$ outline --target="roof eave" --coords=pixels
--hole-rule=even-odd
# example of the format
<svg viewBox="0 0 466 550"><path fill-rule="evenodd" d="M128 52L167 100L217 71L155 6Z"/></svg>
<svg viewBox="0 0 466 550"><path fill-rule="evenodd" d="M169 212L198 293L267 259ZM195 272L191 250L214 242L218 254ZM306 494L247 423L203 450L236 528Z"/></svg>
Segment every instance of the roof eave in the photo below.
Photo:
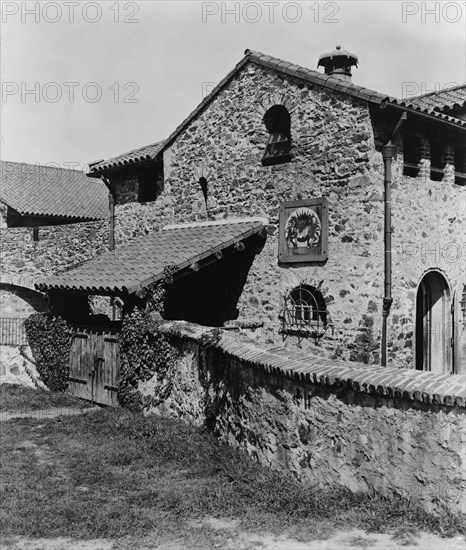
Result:
<svg viewBox="0 0 466 550"><path fill-rule="evenodd" d="M123 170L131 170L134 166L141 167L148 166L152 164L156 164L163 160L162 151L158 151L154 157L146 158L141 160L137 159L129 161L123 162L117 162L101 167L93 169L85 174L89 177L99 178L103 175L108 174L114 172L119 172Z"/></svg>
<svg viewBox="0 0 466 550"><path fill-rule="evenodd" d="M455 118L438 111L438 115L433 114L430 112L411 108L405 105L401 105L395 100L389 100L380 104L381 109L389 108L395 110L401 110L415 116L425 118L434 123L438 123L455 129L465 131L466 129L466 122ZM455 119L453 120L447 120L447 118Z"/></svg>

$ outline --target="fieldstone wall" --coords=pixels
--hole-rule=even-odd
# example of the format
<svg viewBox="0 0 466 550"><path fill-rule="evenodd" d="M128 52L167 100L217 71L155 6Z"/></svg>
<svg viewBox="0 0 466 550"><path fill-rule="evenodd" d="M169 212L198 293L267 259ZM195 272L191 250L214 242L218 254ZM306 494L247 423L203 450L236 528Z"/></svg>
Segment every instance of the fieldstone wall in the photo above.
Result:
<svg viewBox="0 0 466 550"><path fill-rule="evenodd" d="M446 167L444 180L440 182L430 180L428 171L421 171L417 178L403 176L403 158L401 153L393 167L394 174L392 192L393 295L394 299L389 320L388 353L401 366L408 366L413 364L413 347L415 323L416 295L419 284L424 275L433 269L444 276L449 287L451 303L461 292L466 280L466 188L455 184L450 169ZM466 344L466 320L456 302L455 307L455 319L451 319L450 326L446 327L457 348L464 348ZM464 372L466 368L466 354L462 358L463 365L456 365L456 372ZM398 146L402 152L402 145L399 141Z"/></svg>
<svg viewBox="0 0 466 550"><path fill-rule="evenodd" d="M34 388L47 389L45 385L40 381L40 377L36 369L35 364L31 361L32 353L28 346L6 346L0 345L0 384L14 384Z"/></svg>
<svg viewBox="0 0 466 550"><path fill-rule="evenodd" d="M29 227L8 228L4 224L0 229L0 295L1 317L26 317L35 311L44 311L47 307L47 301L45 296L33 290L35 281L39 278L65 271L86 261L107 250L108 250L109 220L51 226L40 226L39 231L39 241L33 241L33 229Z"/></svg>
<svg viewBox="0 0 466 550"><path fill-rule="evenodd" d="M4 285L5 289L0 289L0 316L4 318L27 318L32 314L36 312L46 311L47 307L47 302L43 295L23 288L10 285Z"/></svg>
<svg viewBox="0 0 466 550"><path fill-rule="evenodd" d="M108 249L108 219L92 222L76 223L67 225L45 226L39 228L39 242L34 242L31 228L27 227L9 228L0 229L1 266L3 275L9 275L37 277L59 273L92 258Z"/></svg>
<svg viewBox="0 0 466 550"><path fill-rule="evenodd" d="M342 485L354 491L378 492L387 495L400 495L418 500L429 510L447 509L466 512L466 489L465 380L459 376L443 377L429 373L392 368L381 368L315 358L274 346L260 346L246 340L240 341L224 334L217 348L204 348L200 342L206 328L185 323L170 323L163 329L178 337L182 356L174 372L166 373L163 379L153 379L139 384L138 388L144 395L153 395L155 386L166 398L148 412L176 417L197 425L208 424L221 439L245 450L259 461L274 468L292 472L299 479L311 485ZM166 391L159 390L166 384Z"/></svg>
<svg viewBox="0 0 466 550"><path fill-rule="evenodd" d="M165 175L178 197L174 215L200 217L203 212L196 212L199 201L198 173L207 179L211 203L209 214L213 216L233 216L266 215L273 227L278 227L279 206L282 201L324 196L329 200L329 258L327 262L311 266L279 267L278 262L278 231L269 237L263 252L255 260L239 304L240 317L262 321L264 328L256 333L259 338L265 333L281 342L279 316L284 306L284 297L290 290L303 283L320 289L325 299L333 326L317 346L313 340L300 340L288 335L284 343L292 347L298 346L322 355L378 363L378 341L381 319L377 313L382 297L380 275L383 264L383 247L381 237L383 170L381 157L375 150L371 118L366 103L278 78L275 73L256 68L253 74L245 70L175 142L165 160ZM272 105L285 105L291 116L292 162L264 168L260 161L269 135L262 120L265 113Z"/></svg>
<svg viewBox="0 0 466 550"><path fill-rule="evenodd" d="M375 135L380 136L384 129L378 127L378 117L372 117L366 102L278 77L273 71L251 66L243 70L185 129L164 153L164 189L155 202L144 205L129 201L117 206L117 243L156 230L168 223L250 216L266 216L273 227L278 228L279 205L283 201L325 196L329 203L329 260L320 264L303 266L278 266L277 230L270 236L262 253L256 257L238 305L240 319L254 319L263 324L263 330L255 332L257 340L273 339L288 346L301 348L323 356L379 364L384 270L383 219L383 163L381 153L377 151ZM394 304L389 320L388 362L401 367L413 367L413 329L416 291L422 276L430 269L437 269L446 277L452 292L464 280L465 244L465 189L452 183L451 177L439 182L428 180L428 170L423 170L417 179L402 176L403 155L401 150L394 165L393 198L393 288ZM325 299L332 325L320 342L290 336L282 341L279 319L285 295L302 282L320 289ZM284 105L291 115L292 162L263 168L261 161L268 135L262 117L272 105ZM447 246L447 255L422 254L422 250ZM207 180L207 203L204 198L199 181L200 176ZM458 261L451 261L455 249Z"/></svg>

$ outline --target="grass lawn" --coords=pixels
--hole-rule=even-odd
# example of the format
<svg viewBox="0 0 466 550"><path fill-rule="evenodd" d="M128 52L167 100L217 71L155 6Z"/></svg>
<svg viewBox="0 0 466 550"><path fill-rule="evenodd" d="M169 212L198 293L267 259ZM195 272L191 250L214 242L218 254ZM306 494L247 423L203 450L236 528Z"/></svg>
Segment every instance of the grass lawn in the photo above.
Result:
<svg viewBox="0 0 466 550"><path fill-rule="evenodd" d="M11 384L0 384L0 411L5 412L19 412L52 408L87 408L92 406L92 404L83 400L78 399L65 393L54 392Z"/></svg>
<svg viewBox="0 0 466 550"><path fill-rule="evenodd" d="M287 476L256 464L244 454L221 444L210 434L177 421L158 417L144 417L116 409L101 409L84 415L43 420L17 419L1 423L1 457L0 480L2 504L0 515L0 532L2 536L19 535L35 537L72 537L78 539L117 539L117 548L138 548L138 541L149 535L163 548L176 541L180 548L225 548L228 532L201 524L205 517L233 520L241 531L265 532L288 535L302 541L330 536L337 529L362 528L376 533L402 527L412 532L422 530L448 536L466 533L460 518L449 514L436 518L420 510L414 503L399 499L385 500L376 496L356 495L340 488L319 493Z"/></svg>

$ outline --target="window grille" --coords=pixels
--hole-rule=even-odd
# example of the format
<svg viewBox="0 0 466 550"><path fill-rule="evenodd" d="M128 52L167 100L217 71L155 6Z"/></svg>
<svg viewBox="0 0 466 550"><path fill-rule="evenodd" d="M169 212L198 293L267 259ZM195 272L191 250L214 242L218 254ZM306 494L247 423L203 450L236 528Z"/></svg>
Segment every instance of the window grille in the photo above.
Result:
<svg viewBox="0 0 466 550"><path fill-rule="evenodd" d="M288 293L285 297L284 302L284 307L280 315L282 325L281 330L283 334L294 334L302 337L307 336L314 337L317 341L324 335L328 327L328 315L325 301L320 291L309 285L300 285Z"/></svg>
<svg viewBox="0 0 466 550"><path fill-rule="evenodd" d="M24 318L2 318L0 320L0 344L7 346L18 346L27 344L26 330L24 326Z"/></svg>

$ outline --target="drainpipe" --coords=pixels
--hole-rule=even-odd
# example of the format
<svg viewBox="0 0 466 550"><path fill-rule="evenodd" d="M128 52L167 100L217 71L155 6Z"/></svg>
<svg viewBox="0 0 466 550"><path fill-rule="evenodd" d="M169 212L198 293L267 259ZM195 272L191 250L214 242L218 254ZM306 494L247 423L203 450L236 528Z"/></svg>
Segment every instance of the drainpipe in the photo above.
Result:
<svg viewBox="0 0 466 550"><path fill-rule="evenodd" d="M114 251L115 245L115 200L113 194L109 191L109 203L110 217L109 240L109 249Z"/></svg>
<svg viewBox="0 0 466 550"><path fill-rule="evenodd" d="M384 291L382 321L381 366L386 366L387 360L387 320L393 300L392 297L392 238L391 215L392 211L391 206L392 160L396 150L394 145L390 141L382 147L382 154L384 165Z"/></svg>
<svg viewBox="0 0 466 550"><path fill-rule="evenodd" d="M101 178L103 182L106 186L109 192L109 209L110 215L109 222L110 220L109 237L109 249L114 251L115 245L115 197L112 188L111 188L109 180L102 175Z"/></svg>
<svg viewBox="0 0 466 550"><path fill-rule="evenodd" d="M115 197L109 181L102 174L101 178L104 183L108 189L109 193L109 214L110 212L109 220L110 224L109 231L109 250L115 250ZM114 297L111 298L112 314L112 320L115 321L116 319L116 305Z"/></svg>

